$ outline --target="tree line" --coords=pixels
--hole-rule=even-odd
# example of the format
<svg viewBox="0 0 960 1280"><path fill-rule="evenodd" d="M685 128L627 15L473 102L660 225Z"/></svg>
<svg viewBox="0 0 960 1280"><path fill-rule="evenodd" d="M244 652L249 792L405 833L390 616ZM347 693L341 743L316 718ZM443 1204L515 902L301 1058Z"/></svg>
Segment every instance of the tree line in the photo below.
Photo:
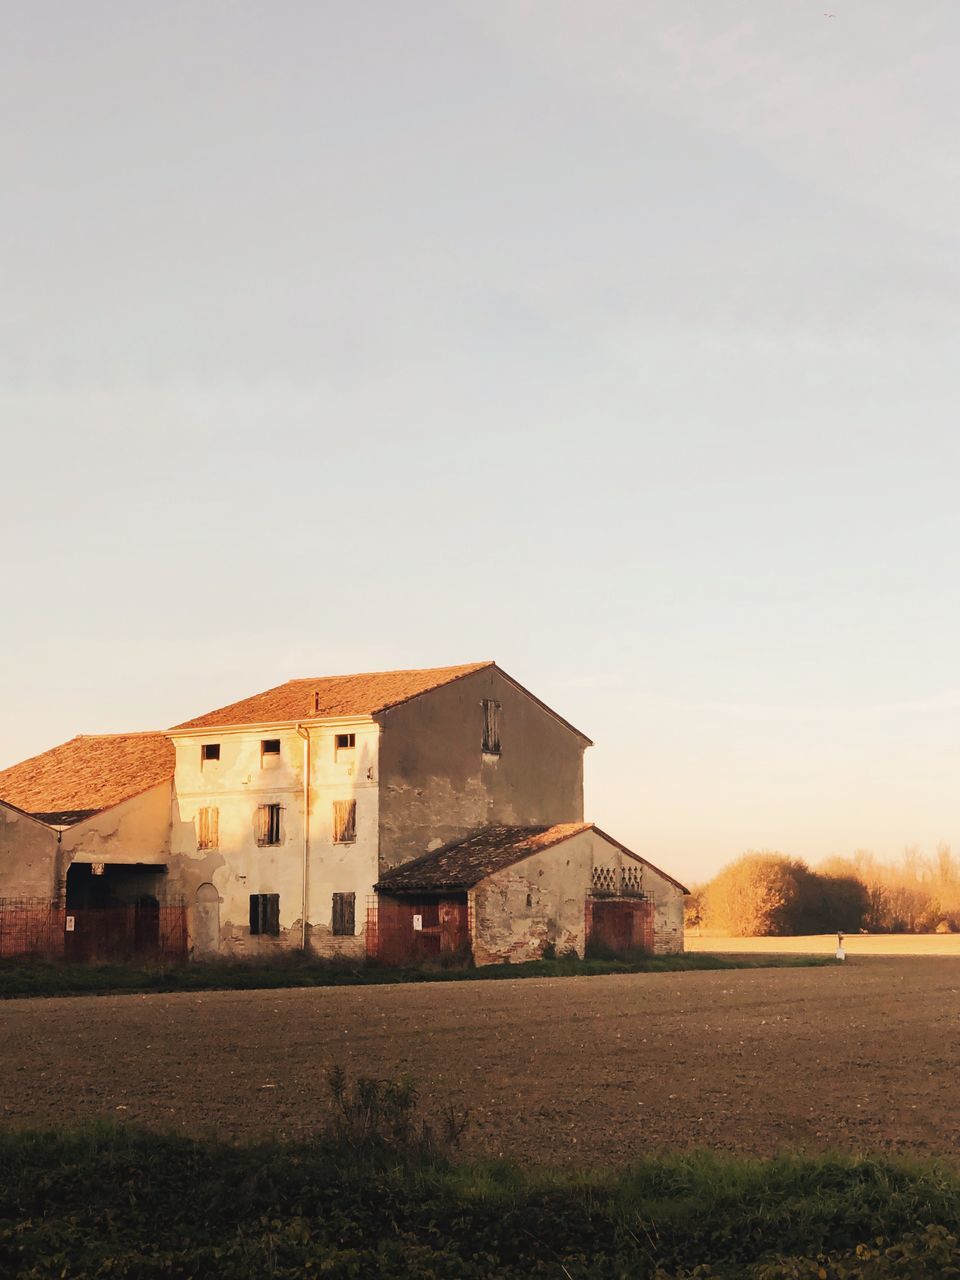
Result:
<svg viewBox="0 0 960 1280"><path fill-rule="evenodd" d="M687 903L687 923L740 936L826 933L834 931L905 932L915 933L960 931L960 860L943 844L931 856L909 847L896 862L883 862L866 850L859 850L849 857L831 857L812 870L803 860L768 851L750 851L723 868L712 880L692 891Z"/></svg>

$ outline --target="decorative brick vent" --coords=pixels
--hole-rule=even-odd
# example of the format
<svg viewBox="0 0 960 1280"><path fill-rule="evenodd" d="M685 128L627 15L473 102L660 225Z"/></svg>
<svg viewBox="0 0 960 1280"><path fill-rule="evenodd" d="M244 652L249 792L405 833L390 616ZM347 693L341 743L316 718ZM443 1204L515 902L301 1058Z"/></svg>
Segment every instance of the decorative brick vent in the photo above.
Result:
<svg viewBox="0 0 960 1280"><path fill-rule="evenodd" d="M594 896L625 896L641 898L645 897L642 886L642 867L630 864L620 868L613 866L594 866L592 874L592 892Z"/></svg>

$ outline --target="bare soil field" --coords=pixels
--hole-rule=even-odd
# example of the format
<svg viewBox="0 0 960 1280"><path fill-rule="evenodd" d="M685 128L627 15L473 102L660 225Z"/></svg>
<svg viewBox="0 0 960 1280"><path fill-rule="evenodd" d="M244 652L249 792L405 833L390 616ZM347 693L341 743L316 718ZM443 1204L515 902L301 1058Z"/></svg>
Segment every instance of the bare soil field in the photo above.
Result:
<svg viewBox="0 0 960 1280"><path fill-rule="evenodd" d="M355 1074L416 1077L428 1115L450 1103L471 1113L467 1152L559 1163L618 1162L663 1149L709 1146L762 1155L786 1148L808 1152L886 1150L955 1155L960 1141L960 959L855 957L842 966L447 984L18 1000L0 1004L0 1123L6 1126L58 1127L101 1117L235 1140L306 1137L321 1124L326 1108L325 1072L336 1061Z"/></svg>

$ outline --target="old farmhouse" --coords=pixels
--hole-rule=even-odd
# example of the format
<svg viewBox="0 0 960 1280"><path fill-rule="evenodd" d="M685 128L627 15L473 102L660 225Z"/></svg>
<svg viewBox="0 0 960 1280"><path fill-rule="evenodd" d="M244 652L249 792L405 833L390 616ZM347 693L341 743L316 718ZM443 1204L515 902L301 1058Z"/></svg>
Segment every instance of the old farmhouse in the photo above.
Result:
<svg viewBox="0 0 960 1280"><path fill-rule="evenodd" d="M205 956L289 948L375 956L387 962L472 957L477 964L540 957L545 949L682 951L682 885L583 818L583 754L590 740L490 661L453 667L293 680L161 732L78 737L0 773L0 954L36 949L82 956L160 951Z"/></svg>

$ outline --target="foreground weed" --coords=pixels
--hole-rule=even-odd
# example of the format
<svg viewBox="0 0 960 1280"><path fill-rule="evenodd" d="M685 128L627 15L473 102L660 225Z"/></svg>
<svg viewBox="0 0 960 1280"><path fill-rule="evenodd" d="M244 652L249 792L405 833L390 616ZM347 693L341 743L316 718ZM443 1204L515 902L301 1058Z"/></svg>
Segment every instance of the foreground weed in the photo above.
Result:
<svg viewBox="0 0 960 1280"><path fill-rule="evenodd" d="M105 1126L74 1133L0 1133L0 1275L11 1280L61 1280L65 1277L129 1280L213 1276L227 1280L293 1279L309 1275L435 1280L520 1280L527 1277L584 1280L925 1280L960 1276L960 1172L951 1166L893 1160L789 1157L764 1162L705 1152L642 1160L622 1170L575 1171L496 1164L450 1163L443 1134L425 1138L416 1088L410 1081L351 1080L337 1067L328 1076L332 1116L327 1131L313 1143L237 1146Z"/></svg>

